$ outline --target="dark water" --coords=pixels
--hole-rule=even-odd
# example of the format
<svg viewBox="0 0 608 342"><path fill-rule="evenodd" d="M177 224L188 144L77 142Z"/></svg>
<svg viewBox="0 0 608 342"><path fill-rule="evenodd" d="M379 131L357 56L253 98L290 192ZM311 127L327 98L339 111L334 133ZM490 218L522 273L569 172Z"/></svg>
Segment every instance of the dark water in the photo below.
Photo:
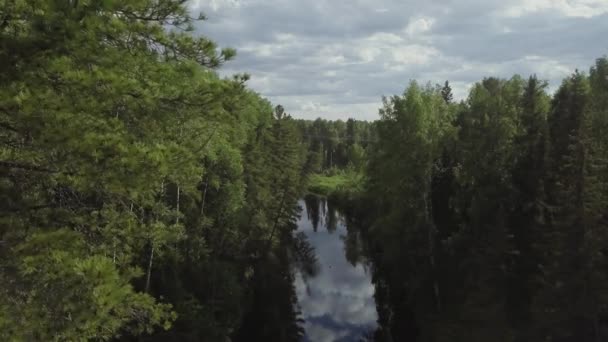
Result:
<svg viewBox="0 0 608 342"><path fill-rule="evenodd" d="M326 201L313 198L308 198L300 203L304 210L298 223L297 233L303 233L314 250L317 260L317 271L314 276L296 270L294 282L305 335L304 340L317 342L334 341L356 341L367 340L373 333L377 325L377 314L374 299L374 286L371 280L371 276L361 252L361 239L357 231L346 226L344 217Z"/></svg>

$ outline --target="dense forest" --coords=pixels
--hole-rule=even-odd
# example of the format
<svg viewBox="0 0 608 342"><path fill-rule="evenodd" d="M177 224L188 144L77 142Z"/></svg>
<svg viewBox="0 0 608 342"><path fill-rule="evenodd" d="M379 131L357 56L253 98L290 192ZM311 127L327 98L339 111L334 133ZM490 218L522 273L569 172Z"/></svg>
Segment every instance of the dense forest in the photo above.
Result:
<svg viewBox="0 0 608 342"><path fill-rule="evenodd" d="M454 101L450 85L422 85L412 81L402 94L384 98L376 122L293 119L280 104L275 106L247 86L248 74L222 79L217 71L237 53L193 32L195 22L206 18L190 16L185 0L0 0L0 341L68 341L85 340L152 341L299 341L304 333L294 286L294 270L313 276L317 271L314 250L303 235L295 232L302 208L297 203L307 192L323 195L347 214L347 224L358 229L366 242L362 251L346 250L352 260L361 252L371 272L379 327L363 338L376 341L608 341L608 58L599 58L588 72L575 71L551 94L547 82L535 77L487 78L473 85L464 101ZM307 196L308 213L319 209ZM338 221L332 208L329 227Z"/></svg>
<svg viewBox="0 0 608 342"><path fill-rule="evenodd" d="M235 55L233 49L219 49L213 41L191 35L193 21L182 0L66 1L0 0L0 6L0 270L0 341L57 341L131 339L139 336L148 341L220 340L236 332L262 286L249 286L258 278L288 272L277 260L286 257L283 249L297 213L296 202L302 192L305 155L295 121L278 105L274 110L269 102L245 87L246 75L222 80L215 70ZM284 324L278 335L298 335L297 327ZM273 318L290 322L284 310Z"/></svg>
<svg viewBox="0 0 608 342"><path fill-rule="evenodd" d="M335 169L339 170L348 169L361 170L364 168L366 159L366 150L375 139L375 131L373 127L373 123L355 120L351 118L346 121L339 120L333 121L328 121L320 118L313 121L305 120L296 120L302 140L307 150L307 160L312 172L316 173L320 173Z"/></svg>
<svg viewBox="0 0 608 342"><path fill-rule="evenodd" d="M600 58L587 74L577 71L567 78L552 96L547 93L547 83L534 76L524 79L518 76L508 79L486 78L472 87L466 101L452 103L449 87L422 86L412 82L402 95L385 98L377 126L377 140L369 153L366 192L361 201L368 221L375 269L376 297L381 328L376 333L378 340L405 341L608 341L608 215L608 59Z"/></svg>

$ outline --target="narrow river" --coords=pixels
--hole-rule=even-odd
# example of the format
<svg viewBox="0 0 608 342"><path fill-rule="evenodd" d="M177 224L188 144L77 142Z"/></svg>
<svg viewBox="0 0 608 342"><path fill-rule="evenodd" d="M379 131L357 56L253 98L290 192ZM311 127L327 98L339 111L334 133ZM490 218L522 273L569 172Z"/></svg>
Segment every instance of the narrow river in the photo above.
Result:
<svg viewBox="0 0 608 342"><path fill-rule="evenodd" d="M361 241L358 232L347 227L343 216L323 200L313 200L300 201L303 211L298 223L297 233L301 232L305 234L309 242L314 248L318 263L318 272L313 277L297 272L295 278L295 286L302 317L304 321L305 341L325 342L334 341L361 341L372 334L377 325L377 314L374 299L374 287L371 280L371 275L360 256Z"/></svg>

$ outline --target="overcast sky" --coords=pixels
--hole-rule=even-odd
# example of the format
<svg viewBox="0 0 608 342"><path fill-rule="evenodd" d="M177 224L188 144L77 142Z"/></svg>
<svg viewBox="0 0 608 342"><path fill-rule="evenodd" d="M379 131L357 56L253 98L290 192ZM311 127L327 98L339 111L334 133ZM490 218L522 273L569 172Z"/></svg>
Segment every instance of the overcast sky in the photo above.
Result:
<svg viewBox="0 0 608 342"><path fill-rule="evenodd" d="M509 77L516 73L525 76L534 73L550 82L553 90L562 78L576 69L587 70L594 60L608 53L608 0L192 0L192 11L203 12L209 19L197 26L197 31L215 40L221 46L237 48L237 58L223 66L221 73L226 75L243 72L251 74L250 87L277 104L282 104L293 116L312 119L320 116L330 119L353 117L359 119L376 119L382 95L401 94L411 78L423 82L442 83L449 79L457 99L464 97L471 84L486 76Z"/></svg>

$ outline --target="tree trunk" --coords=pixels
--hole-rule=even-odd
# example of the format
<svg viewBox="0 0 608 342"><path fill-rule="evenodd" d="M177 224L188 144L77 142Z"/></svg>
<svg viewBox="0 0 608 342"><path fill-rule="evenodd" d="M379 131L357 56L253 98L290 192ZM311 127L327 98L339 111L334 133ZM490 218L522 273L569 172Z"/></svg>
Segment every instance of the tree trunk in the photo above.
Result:
<svg viewBox="0 0 608 342"><path fill-rule="evenodd" d="M281 213L282 213L286 195L287 190L284 190L283 193L279 208L274 222L270 237L269 238L267 244L267 251L269 251L271 247L273 237L277 228Z"/></svg>
<svg viewBox="0 0 608 342"><path fill-rule="evenodd" d="M441 312L441 306L440 291L438 282L437 277L437 272L435 256L434 245L434 236L435 228L432 216L432 204L429 203L428 192L424 194L424 198L425 212L427 227L428 250L429 262L431 267L431 271L433 284L433 289L435 301L437 312ZM430 186L426 188L430 190Z"/></svg>
<svg viewBox="0 0 608 342"><path fill-rule="evenodd" d="M148 293L150 285L151 274L152 270L154 254L155 247L154 244L152 237L150 240L150 253L146 279L145 292ZM164 185L164 179L161 183L160 193L161 201L163 200L165 188Z"/></svg>
<svg viewBox="0 0 608 342"><path fill-rule="evenodd" d="M175 224L177 224L179 223L179 219L180 203L180 188L178 184L177 186L176 203L176 210L177 212Z"/></svg>
<svg viewBox="0 0 608 342"><path fill-rule="evenodd" d="M153 263L154 251L154 245L152 244L151 246L149 260L147 271L146 283L145 288L145 293L148 293L149 291L151 275L152 267Z"/></svg>
<svg viewBox="0 0 608 342"><path fill-rule="evenodd" d="M177 190L176 197L176 214L175 225L179 224L180 208L180 189L179 185L176 185ZM174 250L175 256L174 261L177 266L178 243L177 238L174 244Z"/></svg>
<svg viewBox="0 0 608 342"><path fill-rule="evenodd" d="M201 204L200 213L201 217L204 217L204 209L205 205L206 197L208 186L208 179L207 179L204 184L204 187L202 196L202 200Z"/></svg>

